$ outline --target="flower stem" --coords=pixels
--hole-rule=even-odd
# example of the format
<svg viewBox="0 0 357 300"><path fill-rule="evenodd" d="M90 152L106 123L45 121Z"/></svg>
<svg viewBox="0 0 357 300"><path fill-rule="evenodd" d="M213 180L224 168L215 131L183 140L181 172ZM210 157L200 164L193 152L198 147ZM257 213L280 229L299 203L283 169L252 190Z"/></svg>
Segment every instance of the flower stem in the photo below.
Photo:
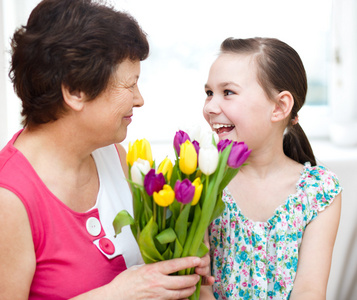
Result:
<svg viewBox="0 0 357 300"><path fill-rule="evenodd" d="M153 204L153 218L154 222L156 222L157 210L157 206L155 202Z"/></svg>
<svg viewBox="0 0 357 300"><path fill-rule="evenodd" d="M166 213L167 207L165 207L163 208L162 223L162 230L164 230L166 226Z"/></svg>

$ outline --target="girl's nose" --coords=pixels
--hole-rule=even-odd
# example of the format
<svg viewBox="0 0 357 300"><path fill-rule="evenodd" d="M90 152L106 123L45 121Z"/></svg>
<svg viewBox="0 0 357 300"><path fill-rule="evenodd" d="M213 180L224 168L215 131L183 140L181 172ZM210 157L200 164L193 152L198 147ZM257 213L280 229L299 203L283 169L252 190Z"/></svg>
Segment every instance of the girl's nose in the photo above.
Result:
<svg viewBox="0 0 357 300"><path fill-rule="evenodd" d="M211 114L219 114L221 111L219 104L219 99L216 97L212 97L211 99L207 100L204 106L203 111L204 113L208 115Z"/></svg>

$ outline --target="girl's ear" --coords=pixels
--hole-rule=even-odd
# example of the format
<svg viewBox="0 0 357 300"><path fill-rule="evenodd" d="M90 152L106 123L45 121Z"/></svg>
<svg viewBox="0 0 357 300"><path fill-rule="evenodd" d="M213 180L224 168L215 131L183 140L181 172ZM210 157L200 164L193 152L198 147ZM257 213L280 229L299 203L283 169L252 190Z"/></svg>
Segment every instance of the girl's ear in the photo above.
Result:
<svg viewBox="0 0 357 300"><path fill-rule="evenodd" d="M79 90L77 90L71 91L68 86L67 86L62 83L61 88L64 101L67 105L70 108L75 111L81 111L83 108L86 97L85 93Z"/></svg>
<svg viewBox="0 0 357 300"><path fill-rule="evenodd" d="M287 91L283 91L277 95L276 102L273 112L272 117L272 122L277 122L285 119L290 116L290 114L294 104L294 99L291 93Z"/></svg>

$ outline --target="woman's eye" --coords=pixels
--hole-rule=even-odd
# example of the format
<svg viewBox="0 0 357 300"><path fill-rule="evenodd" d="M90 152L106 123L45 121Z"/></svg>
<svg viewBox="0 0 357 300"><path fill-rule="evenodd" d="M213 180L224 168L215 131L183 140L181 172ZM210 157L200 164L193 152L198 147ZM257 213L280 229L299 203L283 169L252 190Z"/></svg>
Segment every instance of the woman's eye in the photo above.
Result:
<svg viewBox="0 0 357 300"><path fill-rule="evenodd" d="M213 96L213 92L210 90L206 90L206 95L209 97Z"/></svg>
<svg viewBox="0 0 357 300"><path fill-rule="evenodd" d="M134 90L137 84L137 83L132 84L134 85L129 86L130 91L131 90Z"/></svg>
<svg viewBox="0 0 357 300"><path fill-rule="evenodd" d="M235 94L233 93L235 92L233 92L229 90L224 90L224 95L227 96Z"/></svg>

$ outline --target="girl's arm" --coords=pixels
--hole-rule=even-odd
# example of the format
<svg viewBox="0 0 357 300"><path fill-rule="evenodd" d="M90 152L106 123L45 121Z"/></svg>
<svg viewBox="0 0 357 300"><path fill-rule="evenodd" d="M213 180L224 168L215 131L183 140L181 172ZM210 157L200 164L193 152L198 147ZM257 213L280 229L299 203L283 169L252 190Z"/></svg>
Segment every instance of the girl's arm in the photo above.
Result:
<svg viewBox="0 0 357 300"><path fill-rule="evenodd" d="M323 211L319 213L317 218L308 225L304 233L300 249L298 267L293 289L290 299L293 300L315 300L326 300L326 292L332 257L333 249L339 224L341 208L341 193L337 195L332 204Z"/></svg>
<svg viewBox="0 0 357 300"><path fill-rule="evenodd" d="M203 300L215 300L215 298L213 294L212 287L213 286L201 286L200 298L198 299Z"/></svg>

